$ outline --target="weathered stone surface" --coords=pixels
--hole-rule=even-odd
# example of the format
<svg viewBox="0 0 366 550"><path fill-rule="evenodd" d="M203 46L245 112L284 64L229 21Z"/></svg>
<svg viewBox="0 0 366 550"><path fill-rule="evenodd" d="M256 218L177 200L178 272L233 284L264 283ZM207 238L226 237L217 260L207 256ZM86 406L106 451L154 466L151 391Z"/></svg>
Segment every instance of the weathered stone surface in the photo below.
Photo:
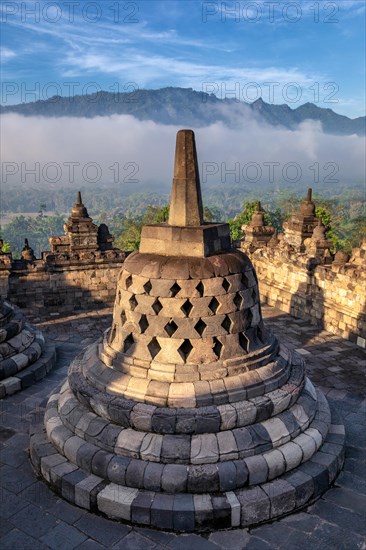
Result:
<svg viewBox="0 0 366 550"><path fill-rule="evenodd" d="M53 459L43 468L51 486L72 503L77 497L86 507L110 516L147 526L159 523L175 530L189 531L213 525L217 528L246 527L277 518L321 495L333 480L343 461L343 441L326 440L332 416L325 397L306 381L302 349L297 353L280 344L263 325L257 277L250 260L241 252L231 248L227 225L203 223L193 210L202 211L199 199L199 184L192 132L185 131L178 136L176 169L184 172L183 176L175 176L171 210L173 223L144 228L140 251L129 256L118 279L112 326L100 341L89 346L75 358L70 367L68 382L50 399L45 424L47 433L34 433L30 452L35 466L42 473L42 458L55 455L65 456L65 462ZM182 191L186 199L178 205L176 198ZM339 448L321 448L328 443ZM186 218L179 227L178 217ZM38 340L33 353L39 353ZM333 432L330 437L344 436Z"/></svg>

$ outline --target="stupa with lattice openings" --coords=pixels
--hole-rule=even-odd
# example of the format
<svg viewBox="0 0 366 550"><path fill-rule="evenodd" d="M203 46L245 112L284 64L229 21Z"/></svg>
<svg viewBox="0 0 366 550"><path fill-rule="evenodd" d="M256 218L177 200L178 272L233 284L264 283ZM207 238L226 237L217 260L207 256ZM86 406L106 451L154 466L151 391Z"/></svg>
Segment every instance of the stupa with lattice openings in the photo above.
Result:
<svg viewBox="0 0 366 550"><path fill-rule="evenodd" d="M45 417L45 426L35 426L31 441L31 458L36 469L57 492L77 505L112 518L163 529L188 531L210 528L247 526L274 519L305 506L321 495L337 475L343 460L344 428L330 410L326 399L305 376L304 362L301 356L286 349L263 327L257 278L250 260L240 250L232 249L228 224L204 224L194 133L187 129L178 133L169 223L143 227L140 250L127 257L118 279L112 326L103 339L88 347L72 362L66 382L49 400Z"/></svg>

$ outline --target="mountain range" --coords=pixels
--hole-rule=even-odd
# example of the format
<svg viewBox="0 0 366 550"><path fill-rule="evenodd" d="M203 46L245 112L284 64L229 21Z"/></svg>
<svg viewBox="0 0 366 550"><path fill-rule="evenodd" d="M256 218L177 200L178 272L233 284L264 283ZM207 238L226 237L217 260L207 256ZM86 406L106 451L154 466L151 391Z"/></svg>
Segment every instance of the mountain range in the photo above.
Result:
<svg viewBox="0 0 366 550"><path fill-rule="evenodd" d="M151 120L157 123L179 125L187 127L201 127L217 122L221 122L230 127L242 127L250 114L259 122L265 122L273 126L281 126L292 130L306 120L319 121L325 133L337 135L352 135L365 136L366 116L352 119L336 113L332 110L319 107L312 103L306 103L294 109L285 104L279 105L266 103L261 97L252 103L241 102L233 98L221 99L212 94L195 91L191 88L168 87L156 90L139 90L129 93L99 92L95 94L66 97L57 96L44 100L7 106L0 106L0 113L16 113L27 116L62 117L84 117L109 116L115 114L131 115L140 120Z"/></svg>

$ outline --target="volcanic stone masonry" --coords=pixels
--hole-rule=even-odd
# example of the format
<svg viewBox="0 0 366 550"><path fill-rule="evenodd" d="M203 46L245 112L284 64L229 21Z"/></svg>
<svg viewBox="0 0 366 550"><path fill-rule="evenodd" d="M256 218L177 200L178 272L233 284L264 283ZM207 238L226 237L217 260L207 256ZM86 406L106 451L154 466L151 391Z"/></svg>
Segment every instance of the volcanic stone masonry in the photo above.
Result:
<svg viewBox="0 0 366 550"><path fill-rule="evenodd" d="M242 251L231 248L228 224L204 224L194 134L189 129L177 133L175 166L169 223L148 226L143 229L140 251L128 256L118 278L112 325L103 338L83 350L70 365L67 381L49 399L43 423L33 425L30 444L31 460L36 471L59 494L76 505L111 518L157 528L181 531L248 526L274 519L302 508L319 497L335 479L342 466L344 453L344 428L335 411L331 411L327 401L306 376L303 357L286 349L265 327L262 318L256 273L249 259Z"/></svg>
<svg viewBox="0 0 366 550"><path fill-rule="evenodd" d="M27 240L20 260L13 260L11 254L0 253L0 295L7 296L26 313L38 318L47 318L72 313L76 310L106 307L113 304L117 277L125 258L125 253L113 246L114 237L109 233L108 227L104 224L97 226L89 215L79 192L67 222L64 226L65 235L49 238L51 251L42 252L42 259L37 259Z"/></svg>
<svg viewBox="0 0 366 550"><path fill-rule="evenodd" d="M15 306L0 298L0 398L14 393L29 386L43 378L52 368L55 362L55 348L53 344L46 342L41 332L28 324L22 312Z"/></svg>

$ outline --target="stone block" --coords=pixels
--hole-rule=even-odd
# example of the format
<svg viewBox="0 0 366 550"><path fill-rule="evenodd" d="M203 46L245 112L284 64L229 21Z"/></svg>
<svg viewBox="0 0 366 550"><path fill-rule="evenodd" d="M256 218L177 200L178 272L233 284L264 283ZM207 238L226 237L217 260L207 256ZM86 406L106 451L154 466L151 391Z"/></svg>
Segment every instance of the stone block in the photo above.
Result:
<svg viewBox="0 0 366 550"><path fill-rule="evenodd" d="M286 469L286 465L284 457L282 453L278 450L273 450L263 454L263 456L267 463L268 467L268 479L271 480L278 477L284 473Z"/></svg>
<svg viewBox="0 0 366 550"><path fill-rule="evenodd" d="M57 454L48 455L41 458L40 463L40 467L41 473L45 480L49 483L50 481L50 472L52 468L60 464L67 462L67 459L60 454L56 453Z"/></svg>
<svg viewBox="0 0 366 550"><path fill-rule="evenodd" d="M115 453L120 455L124 455L128 456L132 458L139 458L140 454L141 445L143 440L145 436L145 432L141 432L128 428L123 430L122 430L117 440L115 449Z"/></svg>
<svg viewBox="0 0 366 550"><path fill-rule="evenodd" d="M254 453L254 444L251 432L247 428L241 427L243 428L238 428L233 430L232 432L235 438L240 458L244 457L249 456Z"/></svg>
<svg viewBox="0 0 366 550"><path fill-rule="evenodd" d="M313 455L316 451L316 445L314 439L308 435L304 433L301 434L295 438L294 443L296 443L301 449L303 454L303 458L302 461L305 462L309 460Z"/></svg>
<svg viewBox="0 0 366 550"><path fill-rule="evenodd" d="M241 505L241 525L244 527L264 521L270 517L270 501L268 496L260 486L242 490L237 493L237 497Z"/></svg>
<svg viewBox="0 0 366 550"><path fill-rule="evenodd" d="M253 445L256 454L265 452L269 450L273 447L271 438L264 426L261 424L255 424L255 425L247 427L247 429L250 433L253 441Z"/></svg>
<svg viewBox="0 0 366 550"><path fill-rule="evenodd" d="M270 517L273 518L279 517L292 511L295 507L296 501L295 494L295 488L289 483L282 479L277 479L263 485L262 488L269 497L271 506L270 511Z"/></svg>
<svg viewBox="0 0 366 550"><path fill-rule="evenodd" d="M151 491L161 491L162 476L164 468L164 464L148 462L146 468L144 472L144 489Z"/></svg>
<svg viewBox="0 0 366 550"><path fill-rule="evenodd" d="M228 460L233 460L239 458L239 454L237 444L234 436L231 431L225 430L227 431L221 431L217 433L217 438L219 450L220 459L221 461Z"/></svg>
<svg viewBox="0 0 366 550"><path fill-rule="evenodd" d="M101 485L102 481L99 477L93 475L89 475L75 485L75 505L79 506L84 509L91 510L94 503L94 494L97 488Z"/></svg>
<svg viewBox="0 0 366 550"><path fill-rule="evenodd" d="M112 483L108 485L98 494L97 499L98 509L110 518L121 519L129 521L131 520L131 507L132 503L137 496L139 491L136 489L120 486Z"/></svg>
<svg viewBox="0 0 366 550"><path fill-rule="evenodd" d="M84 443L81 447L79 447L77 451L75 463L83 470L91 472L92 468L92 460L95 455L99 450L99 448L93 445L88 443Z"/></svg>
<svg viewBox="0 0 366 550"><path fill-rule="evenodd" d="M151 526L160 529L173 529L173 513L174 495L162 494L156 493L151 508Z"/></svg>
<svg viewBox="0 0 366 550"><path fill-rule="evenodd" d="M175 464L169 464L164 467L161 483L163 491L170 493L182 492L186 491L188 475L188 467L183 465Z"/></svg>
<svg viewBox="0 0 366 550"><path fill-rule="evenodd" d="M127 469L132 459L125 457L114 456L108 465L107 470L107 479L114 483L121 485L125 485L126 473Z"/></svg>
<svg viewBox="0 0 366 550"><path fill-rule="evenodd" d="M131 521L141 524L150 525L151 521L151 516L150 511L151 507L154 497L155 493L147 491L139 493L132 503L131 508Z"/></svg>
<svg viewBox="0 0 366 550"><path fill-rule="evenodd" d="M283 445L279 449L283 456L285 461L286 467L286 471L289 471L297 467L301 463L303 455L302 450L295 442L291 441Z"/></svg>
<svg viewBox="0 0 366 550"><path fill-rule="evenodd" d="M217 468L218 466L219 479L220 487L220 491L224 492L227 491L232 491L237 488L236 484L237 472L235 465L232 461L218 463Z"/></svg>
<svg viewBox="0 0 366 550"><path fill-rule="evenodd" d="M232 511L231 506L225 494L220 496L216 495L212 495L211 500L213 508L214 524L216 529L222 529L231 527L231 519Z"/></svg>
<svg viewBox="0 0 366 550"><path fill-rule="evenodd" d="M75 486L79 483L83 481L89 475L79 469L74 471L67 474L62 478L61 489L61 493L63 498L74 504L75 502Z"/></svg>
<svg viewBox="0 0 366 550"><path fill-rule="evenodd" d="M189 531L194 529L195 523L194 504L193 499L193 495L183 494L177 494L174 496L173 511L173 525L175 530L184 531Z"/></svg>
<svg viewBox="0 0 366 550"><path fill-rule="evenodd" d="M322 465L315 463L311 460L307 461L299 467L299 471L306 474L312 478L313 482L313 497L319 496L328 488L329 484L329 480L328 469Z"/></svg>
<svg viewBox="0 0 366 550"><path fill-rule="evenodd" d="M161 450L161 461L168 463L174 462L178 464L182 464L186 463L190 460L191 448L191 441L189 435L176 434L178 435L164 435Z"/></svg>
<svg viewBox="0 0 366 550"><path fill-rule="evenodd" d="M151 461L158 462L160 459L163 439L163 435L147 433L144 438L141 445L140 451L141 459Z"/></svg>
<svg viewBox="0 0 366 550"><path fill-rule="evenodd" d="M218 468L217 464L203 464L205 465L190 466L188 470L188 486L187 491L193 493L202 493L207 492L218 491L220 482Z"/></svg>
<svg viewBox="0 0 366 550"><path fill-rule="evenodd" d="M144 484L144 475L147 464L147 462L140 460L131 460L126 470L125 480L126 486L132 487L136 487L143 490Z"/></svg>
<svg viewBox="0 0 366 550"><path fill-rule="evenodd" d="M210 495L206 494L198 495L196 494L193 496L194 500L195 520L196 526L202 528L211 527L213 523L213 508Z"/></svg>
<svg viewBox="0 0 366 550"><path fill-rule="evenodd" d="M175 432L176 418L176 409L161 409L157 408L153 415L152 420L152 430L157 433L167 434L171 434Z"/></svg>
<svg viewBox="0 0 366 550"><path fill-rule="evenodd" d="M240 503L234 492L231 491L226 493L226 496L227 500L231 507L231 527L239 527L240 525L241 511Z"/></svg>
<svg viewBox="0 0 366 550"><path fill-rule="evenodd" d="M190 460L192 464L201 464L216 463L219 459L219 452L218 443L217 439L216 434L204 433L205 434L196 435L192 436L191 443L191 453Z"/></svg>
<svg viewBox="0 0 366 550"><path fill-rule="evenodd" d="M100 450L93 456L92 463L92 473L102 478L107 478L107 472L108 466L114 456L112 454L102 450Z"/></svg>
<svg viewBox="0 0 366 550"><path fill-rule="evenodd" d="M299 508L306 504L312 497L314 493L314 485L313 478L309 475L301 471L297 470L283 476L283 479L293 486L295 490L296 507Z"/></svg>
<svg viewBox="0 0 366 550"><path fill-rule="evenodd" d="M262 455L257 455L248 457L244 460L248 469L249 475L249 485L256 485L260 483L265 483L268 479L268 474L269 472L267 463Z"/></svg>

